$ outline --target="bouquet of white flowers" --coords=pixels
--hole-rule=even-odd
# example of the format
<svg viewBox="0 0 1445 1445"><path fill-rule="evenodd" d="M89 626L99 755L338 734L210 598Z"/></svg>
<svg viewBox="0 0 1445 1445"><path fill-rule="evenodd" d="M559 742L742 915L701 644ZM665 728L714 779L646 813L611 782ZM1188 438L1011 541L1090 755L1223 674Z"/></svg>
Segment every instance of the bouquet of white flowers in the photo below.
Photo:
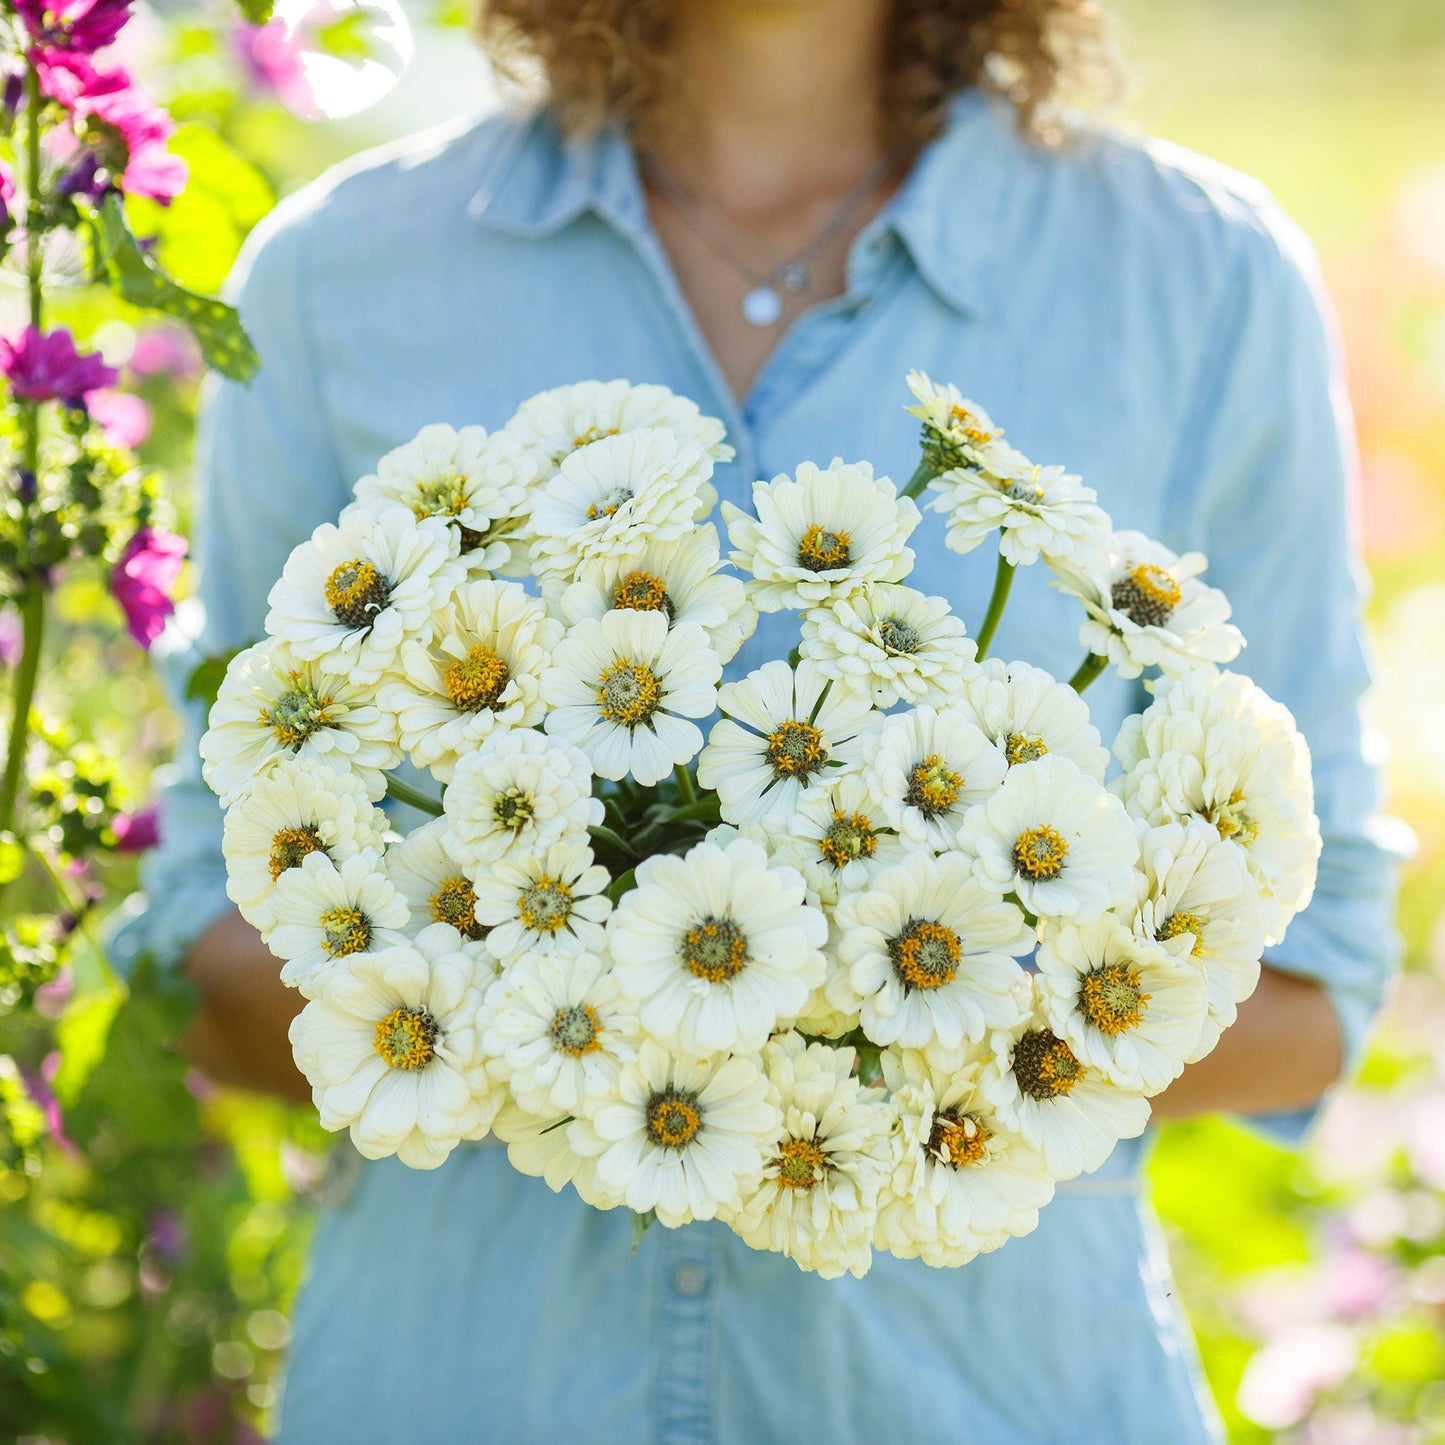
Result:
<svg viewBox="0 0 1445 1445"><path fill-rule="evenodd" d="M1223 596L1199 579L1206 562L1112 525L1077 476L1027 460L975 404L915 373L923 460L902 492L864 462L809 465L753 487L753 516L723 503L729 559L711 522L713 464L731 457L721 424L661 386L586 382L533 396L500 431L429 425L356 484L355 501L293 552L270 596L266 639L232 661L201 745L207 780L223 801L230 893L307 1000L290 1036L326 1128L348 1129L359 1153L434 1168L462 1141L497 1136L515 1167L600 1208L630 1207L637 1227L721 1218L747 1242L829 1277L867 1271L873 1248L953 1266L1033 1229L1057 1182L1091 1169L1147 1123L1150 1098L1214 1045L1256 983L1260 955L1309 899L1320 845L1306 748L1288 713L1244 677L1219 670L1243 645ZM987 655L1016 567L1042 559L1083 607L1084 661L1070 683ZM907 581L924 490L959 553L999 533L998 581L978 634ZM1130 678L1157 666L1152 705L1120 729L1116 778L1080 693L1108 665ZM727 684L722 673L766 611L801 614L798 648ZM398 838L377 802L387 793L435 819Z"/></svg>

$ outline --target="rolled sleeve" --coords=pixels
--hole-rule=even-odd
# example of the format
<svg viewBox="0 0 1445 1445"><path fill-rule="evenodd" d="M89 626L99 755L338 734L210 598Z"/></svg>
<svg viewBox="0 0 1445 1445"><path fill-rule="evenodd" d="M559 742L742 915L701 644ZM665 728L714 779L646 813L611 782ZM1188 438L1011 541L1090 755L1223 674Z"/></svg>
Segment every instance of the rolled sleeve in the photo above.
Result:
<svg viewBox="0 0 1445 1445"><path fill-rule="evenodd" d="M229 908L221 843L222 815L218 802L202 779L198 744L206 726L206 709L184 697L188 677L200 660L244 646L262 636L267 596L290 551L320 521L335 515L346 502L346 488L331 444L316 370L311 363L307 336L304 201L280 206L248 240L227 286L261 359L260 372L246 385L212 375L203 390L197 430L195 551L199 572L200 633L191 641L172 628L156 656L173 703L182 716L183 736L159 797L161 841L141 867L142 890L120 908L108 948L116 967L125 975L148 953L162 969L175 967L204 930Z"/></svg>
<svg viewBox="0 0 1445 1445"><path fill-rule="evenodd" d="M1400 951L1394 912L1400 828L1379 816L1383 745L1363 729L1360 704L1370 682L1371 662L1360 618L1366 585L1352 538L1352 509L1359 488L1354 433L1335 329L1312 252L1298 229L1266 201L1240 229L1240 250L1218 304L1214 329L1171 484L1167 516L1188 521L1174 541L1208 553L1211 582L1227 594L1248 644L1234 666L1290 708L1310 748L1323 847L1314 898L1264 960L1276 969L1316 980L1325 988L1338 1017L1347 1075L1357 1069ZM1319 1107L1253 1120L1283 1142L1299 1140Z"/></svg>

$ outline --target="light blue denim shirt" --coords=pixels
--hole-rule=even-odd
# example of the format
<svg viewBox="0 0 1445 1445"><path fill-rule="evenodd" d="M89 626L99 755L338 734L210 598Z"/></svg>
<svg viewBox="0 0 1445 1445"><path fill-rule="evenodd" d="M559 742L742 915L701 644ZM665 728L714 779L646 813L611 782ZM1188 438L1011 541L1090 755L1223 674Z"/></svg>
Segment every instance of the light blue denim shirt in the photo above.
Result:
<svg viewBox="0 0 1445 1445"><path fill-rule="evenodd" d="M903 377L914 366L961 385L1030 457L1081 472L1118 524L1206 553L1249 644L1238 665L1292 709L1310 744L1325 844L1316 896L1269 960L1327 986L1354 1064L1393 961L1391 855L1371 834L1378 778L1364 755L1358 705L1367 680L1346 514L1352 460L1348 410L1309 248L1256 184L1176 149L1090 133L1055 151L1022 141L1006 110L969 93L893 199L852 244L845 292L790 325L741 405L730 396L650 226L630 149L619 136L563 146L546 116L488 118L358 158L287 201L256 233L238 269L240 306L264 364L251 386L217 385L203 414L199 540L206 633L173 667L260 635L267 593L291 548L344 505L353 481L426 422L499 424L532 392L587 377L663 382L725 420L738 457L715 476L721 496L745 505L752 480L842 455L906 479L919 453ZM775 1440L1188 1445L1218 1432L1137 1176L1146 1141L1126 1141L1096 1174L1064 1186L1034 1233L957 1271L880 1257L866 1279L823 1282L711 1225L650 1231L633 1259L625 1211L602 1214L511 1171L500 1148L464 1147L438 1172L412 1173L393 1161L359 1166L348 1196L324 1213L297 1313L280 1437L293 1445L471 1441L750 1445ZM148 948L167 965L226 907L218 807L199 779L194 715L146 874L149 905L115 940L122 965ZM994 650L1069 676L1080 659L1078 609L1036 568L1021 572ZM916 531L913 586L946 596L976 626L992 583L993 548L953 555L936 517ZM1106 677L1088 695L1104 739L1145 699L1141 686ZM732 665L734 677L789 649L796 619L771 615ZM1307 1125L1302 1114L1268 1122L1287 1138Z"/></svg>

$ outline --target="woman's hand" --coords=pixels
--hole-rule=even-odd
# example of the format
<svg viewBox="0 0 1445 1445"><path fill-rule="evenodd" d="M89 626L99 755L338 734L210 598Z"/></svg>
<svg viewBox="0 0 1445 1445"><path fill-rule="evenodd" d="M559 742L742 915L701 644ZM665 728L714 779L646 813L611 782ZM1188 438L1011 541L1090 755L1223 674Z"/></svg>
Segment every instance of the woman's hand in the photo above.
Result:
<svg viewBox="0 0 1445 1445"><path fill-rule="evenodd" d="M1225 1031L1213 1052L1191 1066L1151 1103L1156 1119L1178 1119L1216 1111L1247 1115L1294 1110L1312 1105L1339 1076L1344 1059L1336 1013L1320 984L1264 966L1255 993L1239 1007L1237 1021Z"/></svg>
<svg viewBox="0 0 1445 1445"><path fill-rule="evenodd" d="M181 967L195 985L199 1002L197 1013L178 1043L182 1054L218 1084L277 1095L292 1103L310 1102L310 1087L295 1066L288 1036L289 1023L306 1001L279 981L280 962L270 953L257 931L233 911L221 917L200 937Z"/></svg>

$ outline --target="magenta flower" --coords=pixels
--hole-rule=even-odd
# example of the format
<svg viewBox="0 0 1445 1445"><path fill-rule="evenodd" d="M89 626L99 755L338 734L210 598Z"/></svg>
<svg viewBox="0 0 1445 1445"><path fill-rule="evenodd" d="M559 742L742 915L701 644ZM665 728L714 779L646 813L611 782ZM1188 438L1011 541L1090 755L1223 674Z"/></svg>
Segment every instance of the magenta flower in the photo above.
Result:
<svg viewBox="0 0 1445 1445"><path fill-rule="evenodd" d="M76 406L83 406L85 394L114 384L118 377L117 370L106 365L98 353L78 353L70 333L65 327L43 334L31 325L15 340L0 338L0 369L8 379L15 396L34 401L61 400Z"/></svg>
<svg viewBox="0 0 1445 1445"><path fill-rule="evenodd" d="M33 42L88 53L101 49L113 42L130 17L130 0L64 0L57 5L45 0L11 0Z"/></svg>
<svg viewBox="0 0 1445 1445"><path fill-rule="evenodd" d="M0 163L0 237L7 235L15 221L12 206L15 195L15 186L13 176L9 168Z"/></svg>
<svg viewBox="0 0 1445 1445"><path fill-rule="evenodd" d="M92 420L99 425L107 442L114 446L132 451L143 443L151 431L153 416L151 407L141 398L132 393L117 391L106 391L94 395L90 400L88 409Z"/></svg>
<svg viewBox="0 0 1445 1445"><path fill-rule="evenodd" d="M133 813L117 815L112 821L111 828L116 838L117 851L124 853L139 853L157 846L161 838L158 806L153 804Z"/></svg>
<svg viewBox="0 0 1445 1445"><path fill-rule="evenodd" d="M187 550L185 539L160 529L143 526L132 537L111 573L111 592L125 612L130 633L141 647L148 649L161 634L175 606L170 594L179 575Z"/></svg>

